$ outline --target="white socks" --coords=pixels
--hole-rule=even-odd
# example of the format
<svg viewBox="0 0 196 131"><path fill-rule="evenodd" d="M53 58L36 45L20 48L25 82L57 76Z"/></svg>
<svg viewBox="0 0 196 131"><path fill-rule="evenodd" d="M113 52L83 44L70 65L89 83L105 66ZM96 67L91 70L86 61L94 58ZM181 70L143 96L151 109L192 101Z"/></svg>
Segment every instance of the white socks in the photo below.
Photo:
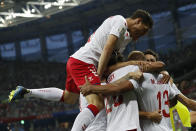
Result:
<svg viewBox="0 0 196 131"><path fill-rule="evenodd" d="M94 105L91 104L86 107L88 108L85 108L80 112L76 118L71 131L84 131L88 126L95 118L95 117L99 111L97 107Z"/></svg>
<svg viewBox="0 0 196 131"><path fill-rule="evenodd" d="M89 110L91 109L85 108L82 110L83 111L79 113L75 120L71 131L84 131L88 126L94 119L95 118L94 114Z"/></svg>
<svg viewBox="0 0 196 131"><path fill-rule="evenodd" d="M54 101L60 101L63 95L63 90L62 90L58 88L50 87L52 88L48 88L34 89L26 89L30 91L30 93L25 94L25 97L33 97L40 98L45 100Z"/></svg>

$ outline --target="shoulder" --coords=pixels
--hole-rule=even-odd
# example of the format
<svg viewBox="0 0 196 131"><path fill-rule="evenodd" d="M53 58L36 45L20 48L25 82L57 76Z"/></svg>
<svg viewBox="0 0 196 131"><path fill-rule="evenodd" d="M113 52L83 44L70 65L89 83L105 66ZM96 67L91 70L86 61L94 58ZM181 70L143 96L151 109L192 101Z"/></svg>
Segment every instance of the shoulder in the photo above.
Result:
<svg viewBox="0 0 196 131"><path fill-rule="evenodd" d="M143 73L143 77L146 78L155 78L154 75L155 74L149 73Z"/></svg>
<svg viewBox="0 0 196 131"><path fill-rule="evenodd" d="M132 69L130 70L135 71L140 70L138 66L136 65L128 65L127 68Z"/></svg>
<svg viewBox="0 0 196 131"><path fill-rule="evenodd" d="M116 15L112 17L120 20L125 20L125 18L121 15Z"/></svg>
<svg viewBox="0 0 196 131"><path fill-rule="evenodd" d="M134 72L139 70L139 67L135 65L128 65L129 66L122 67L118 69L120 71L124 71L128 73L128 72ZM127 71L129 71L127 72Z"/></svg>
<svg viewBox="0 0 196 131"><path fill-rule="evenodd" d="M121 15L117 15L109 17L112 18L113 21L120 23L126 24L126 19Z"/></svg>

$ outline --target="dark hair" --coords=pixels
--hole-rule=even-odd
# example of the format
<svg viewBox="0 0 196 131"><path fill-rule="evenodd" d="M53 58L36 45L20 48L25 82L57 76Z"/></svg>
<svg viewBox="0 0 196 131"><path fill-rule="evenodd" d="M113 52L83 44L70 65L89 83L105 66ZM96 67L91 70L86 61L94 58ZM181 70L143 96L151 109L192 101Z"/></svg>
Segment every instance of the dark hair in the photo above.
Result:
<svg viewBox="0 0 196 131"><path fill-rule="evenodd" d="M140 9L137 10L132 14L131 18L134 19L138 18L142 18L142 23L149 27L150 28L152 28L153 24L153 21L151 16L147 11Z"/></svg>
<svg viewBox="0 0 196 131"><path fill-rule="evenodd" d="M152 50L150 49L148 49L142 53L144 53L144 55L150 54L148 55L152 55L157 59L155 60L159 60L159 57L157 53L156 53Z"/></svg>
<svg viewBox="0 0 196 131"><path fill-rule="evenodd" d="M108 67L109 66L113 65L119 62L123 62L124 60L124 56L120 53L116 51L113 51L110 59L108 63Z"/></svg>

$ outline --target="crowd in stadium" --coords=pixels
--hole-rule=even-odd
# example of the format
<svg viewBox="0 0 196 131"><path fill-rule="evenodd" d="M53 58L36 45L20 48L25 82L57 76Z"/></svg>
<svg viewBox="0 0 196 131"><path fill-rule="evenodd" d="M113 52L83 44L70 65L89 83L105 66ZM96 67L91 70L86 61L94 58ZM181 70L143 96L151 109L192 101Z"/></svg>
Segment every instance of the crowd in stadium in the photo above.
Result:
<svg viewBox="0 0 196 131"><path fill-rule="evenodd" d="M1 87L2 89L0 93L1 95L1 103L0 105L3 110L0 110L0 114L1 118L4 117L8 118L13 117L22 117L38 115L46 114L50 114L54 112L61 112L67 110L77 109L79 105L71 105L65 104L61 102L58 103L45 101L37 99L28 99L24 100L14 103L8 104L4 104L6 101L8 97L9 93L9 91L14 90L17 85L21 85L27 88L38 88L55 87L64 88L65 78L65 66L64 64L56 63L48 63L46 64L38 62L27 63L21 62L16 63L14 62L2 62L1 67L0 74L5 74L0 76Z"/></svg>
<svg viewBox="0 0 196 131"><path fill-rule="evenodd" d="M49 125L51 124L49 124L45 126L36 126L30 125L30 127L28 129L29 131L35 131L33 130L40 131L70 131L71 127L71 124L67 123L60 123L58 124L54 125L56 124ZM23 131L27 130L27 128L23 127L25 126L23 125L19 122L14 122L16 123L9 123L6 128L9 130L16 131Z"/></svg>
<svg viewBox="0 0 196 131"><path fill-rule="evenodd" d="M191 44L177 50L178 49L174 50L171 50L167 53L169 54L160 54L160 59L166 63L167 65L171 65L173 63L177 63L182 62L187 59L193 58L193 56L195 56L196 45L196 41L192 42Z"/></svg>
<svg viewBox="0 0 196 131"><path fill-rule="evenodd" d="M56 112L62 112L68 110L77 109L78 106L76 105L70 105L62 103L49 102L41 100L30 99L28 100L23 100L23 101L10 104L0 104L1 109L4 109L0 111L1 118L13 118L33 116L45 115L49 115Z"/></svg>

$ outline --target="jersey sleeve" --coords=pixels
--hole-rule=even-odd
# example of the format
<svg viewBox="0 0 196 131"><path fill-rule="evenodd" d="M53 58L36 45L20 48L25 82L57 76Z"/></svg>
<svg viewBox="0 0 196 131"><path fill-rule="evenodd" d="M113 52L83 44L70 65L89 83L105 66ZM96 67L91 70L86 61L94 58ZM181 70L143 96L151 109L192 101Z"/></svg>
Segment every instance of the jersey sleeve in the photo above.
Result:
<svg viewBox="0 0 196 131"><path fill-rule="evenodd" d="M124 19L120 17L122 16L114 16L116 17L112 18L113 19L112 24L112 28L109 34L112 34L118 37L118 38L125 33L126 29L126 24L124 20L122 20Z"/></svg>
<svg viewBox="0 0 196 131"><path fill-rule="evenodd" d="M133 79L128 80L131 82L135 90L136 89L140 86L139 85L138 82Z"/></svg>
<svg viewBox="0 0 196 131"><path fill-rule="evenodd" d="M170 86L175 90L175 91L177 95L179 94L183 94L181 92L174 83Z"/></svg>
<svg viewBox="0 0 196 131"><path fill-rule="evenodd" d="M177 94L178 96L178 92L176 92L176 91L170 84L169 91L169 99L173 99Z"/></svg>

